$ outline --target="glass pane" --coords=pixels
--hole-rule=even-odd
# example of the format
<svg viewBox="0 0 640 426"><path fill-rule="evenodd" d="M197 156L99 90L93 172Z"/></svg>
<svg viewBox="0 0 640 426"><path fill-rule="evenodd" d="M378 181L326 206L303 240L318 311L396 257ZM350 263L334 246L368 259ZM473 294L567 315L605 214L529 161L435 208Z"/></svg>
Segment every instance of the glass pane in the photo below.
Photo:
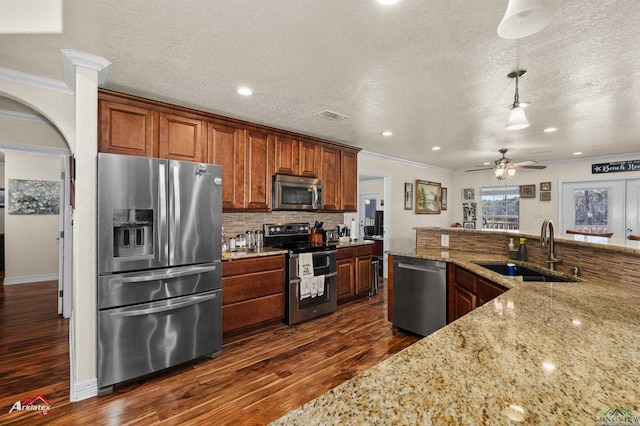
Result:
<svg viewBox="0 0 640 426"><path fill-rule="evenodd" d="M504 186L502 187L494 187L480 188L479 192L480 196L482 225L483 228L492 229L519 229L519 186Z"/></svg>
<svg viewBox="0 0 640 426"><path fill-rule="evenodd" d="M574 222L575 230L585 232L608 232L609 222L609 190L605 189L590 189L586 190L574 190L574 203L575 217Z"/></svg>
<svg viewBox="0 0 640 426"><path fill-rule="evenodd" d="M377 208L377 199L373 198L375 199L365 199L365 219L373 221L375 218L375 212Z"/></svg>

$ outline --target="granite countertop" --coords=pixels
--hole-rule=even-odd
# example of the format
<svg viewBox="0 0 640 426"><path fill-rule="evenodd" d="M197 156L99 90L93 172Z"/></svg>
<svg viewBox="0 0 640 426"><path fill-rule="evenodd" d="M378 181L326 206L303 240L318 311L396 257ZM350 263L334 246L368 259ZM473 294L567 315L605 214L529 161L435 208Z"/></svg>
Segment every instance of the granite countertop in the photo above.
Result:
<svg viewBox="0 0 640 426"><path fill-rule="evenodd" d="M276 249L267 247L263 247L263 248L255 250L250 251L246 250L231 252L224 252L222 255L222 260L229 260L250 258L259 257L269 256L282 254L286 254L288 250Z"/></svg>
<svg viewBox="0 0 640 426"><path fill-rule="evenodd" d="M444 256L441 250L407 250L393 253L452 262L509 288L507 292L386 360L277 420L274 424L290 425L333 424L502 424L567 424L594 425L608 410L619 408L640 417L640 396L638 392L640 348L640 287L609 282L584 280L574 283L514 281L474 264L473 261L506 261L506 257L449 251Z"/></svg>
<svg viewBox="0 0 640 426"><path fill-rule="evenodd" d="M374 244L374 240L357 239L359 240L352 241L345 243L338 243L337 246L338 249L343 248L353 247L356 246L369 245Z"/></svg>

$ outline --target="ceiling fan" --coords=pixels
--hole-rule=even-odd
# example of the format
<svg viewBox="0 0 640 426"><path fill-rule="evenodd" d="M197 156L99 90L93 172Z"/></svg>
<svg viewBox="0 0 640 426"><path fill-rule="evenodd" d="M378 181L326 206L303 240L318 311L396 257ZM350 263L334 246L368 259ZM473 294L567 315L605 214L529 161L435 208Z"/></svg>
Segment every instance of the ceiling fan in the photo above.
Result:
<svg viewBox="0 0 640 426"><path fill-rule="evenodd" d="M503 155L500 159L494 161L496 167L488 167L466 170L466 172L485 170L489 170L493 169L498 180L502 180L515 175L516 169L545 169L547 166L536 165L536 162L531 160L527 161L515 162L505 156L508 150L503 148L498 151Z"/></svg>

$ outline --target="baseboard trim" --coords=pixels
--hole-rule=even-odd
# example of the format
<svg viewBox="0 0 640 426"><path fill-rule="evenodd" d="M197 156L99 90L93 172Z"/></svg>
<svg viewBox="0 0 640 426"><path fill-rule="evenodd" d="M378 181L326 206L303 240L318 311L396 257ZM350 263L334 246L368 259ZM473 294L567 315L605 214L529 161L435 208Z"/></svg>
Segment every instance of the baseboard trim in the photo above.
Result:
<svg viewBox="0 0 640 426"><path fill-rule="evenodd" d="M25 283L40 282L47 281L58 280L59 276L56 272L56 274L48 274L28 276L8 277L4 277L4 285L25 284Z"/></svg>
<svg viewBox="0 0 640 426"><path fill-rule="evenodd" d="M96 378L80 383L72 383L70 399L71 402L75 402L83 400L97 396L98 394L97 378Z"/></svg>

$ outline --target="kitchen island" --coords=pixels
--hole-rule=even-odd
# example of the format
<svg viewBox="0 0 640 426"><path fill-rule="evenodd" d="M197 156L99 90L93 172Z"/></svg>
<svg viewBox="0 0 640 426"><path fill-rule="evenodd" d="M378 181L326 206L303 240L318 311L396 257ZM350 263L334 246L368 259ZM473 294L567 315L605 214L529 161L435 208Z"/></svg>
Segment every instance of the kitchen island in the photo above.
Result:
<svg viewBox="0 0 640 426"><path fill-rule="evenodd" d="M602 424L606 415L617 409L640 416L640 396L637 386L640 375L637 365L640 358L640 287L624 283L617 279L585 278L573 283L515 281L476 265L476 261L504 261L506 256L484 254L462 250L419 249L394 252L394 254L448 261L508 288L507 292L381 363L277 420L274 424L543 424ZM640 417L635 417L633 424L640 424Z"/></svg>

